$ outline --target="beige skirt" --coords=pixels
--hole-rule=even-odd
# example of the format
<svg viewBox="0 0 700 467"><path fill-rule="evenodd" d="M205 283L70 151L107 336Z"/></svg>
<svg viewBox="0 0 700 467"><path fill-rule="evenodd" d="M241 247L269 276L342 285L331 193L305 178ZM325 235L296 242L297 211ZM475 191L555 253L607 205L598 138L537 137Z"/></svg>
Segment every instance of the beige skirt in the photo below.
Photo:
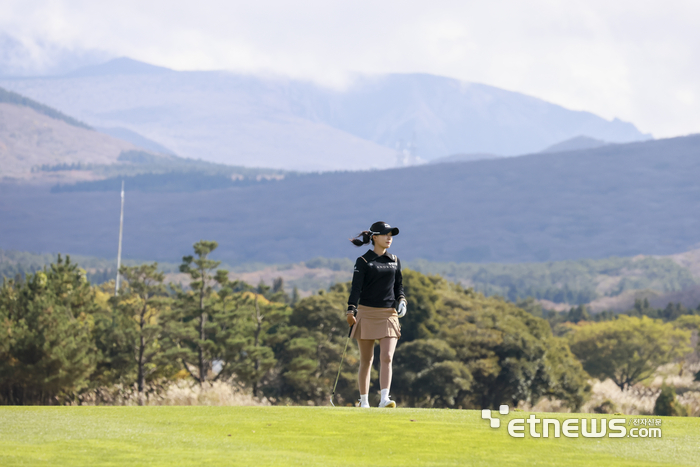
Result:
<svg viewBox="0 0 700 467"><path fill-rule="evenodd" d="M377 340L388 337L401 338L400 327L397 313L394 308L377 308L358 305L356 317L357 321L352 330L351 337L356 339Z"/></svg>

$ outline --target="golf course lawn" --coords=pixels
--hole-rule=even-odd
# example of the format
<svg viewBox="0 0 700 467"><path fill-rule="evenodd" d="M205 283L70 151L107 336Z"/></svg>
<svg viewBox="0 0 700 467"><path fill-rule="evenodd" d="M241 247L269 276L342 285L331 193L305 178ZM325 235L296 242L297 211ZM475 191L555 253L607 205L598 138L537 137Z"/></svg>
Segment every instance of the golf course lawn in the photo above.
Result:
<svg viewBox="0 0 700 467"><path fill-rule="evenodd" d="M510 418L527 418L529 413L513 412L505 416L494 414L503 421L499 429L491 428L479 411L410 409L371 409L311 407L0 407L0 465L4 467L19 465L83 466L110 465L300 465L317 466L356 465L402 466L411 465L480 465L487 466L534 465L591 466L700 465L700 418L650 417L662 419L662 438L531 438L528 433L523 439L510 438L506 426ZM566 419L580 416L575 414L540 414L536 417Z"/></svg>

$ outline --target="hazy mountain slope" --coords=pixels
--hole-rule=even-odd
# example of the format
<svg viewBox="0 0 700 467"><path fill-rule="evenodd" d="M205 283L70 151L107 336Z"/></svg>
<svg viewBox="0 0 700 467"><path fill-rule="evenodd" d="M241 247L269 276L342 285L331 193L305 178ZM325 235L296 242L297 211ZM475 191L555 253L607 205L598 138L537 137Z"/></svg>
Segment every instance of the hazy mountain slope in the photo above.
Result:
<svg viewBox="0 0 700 467"><path fill-rule="evenodd" d="M438 164L383 171L292 176L276 182L193 193L153 193L127 191L124 238L124 257L170 261L190 252L192 244L201 239L218 240L220 257L229 263L259 261L282 263L305 260L311 257L350 257L364 250L352 247L347 239L377 220L385 220L402 228L392 250L407 260L422 258L437 261L476 262L524 262L648 254L670 254L688 250L700 242L700 187L700 135L681 138L608 146L591 150L449 164ZM0 248L28 251L67 251L105 257L112 256L116 248L119 208L118 192L49 194L49 191L4 184L0 188Z"/></svg>
<svg viewBox="0 0 700 467"><path fill-rule="evenodd" d="M619 120L607 121L589 112L572 111L536 98L482 84L464 82L454 79L424 74L391 74L382 76L360 77L345 92L332 92L317 88L295 93L295 110L299 115L315 118L348 132L389 147L394 147L398 141L409 142L415 138L418 156L428 160L456 153L491 153L505 155L518 155L538 151L552 144L580 135L586 135L612 142L626 142L648 139L631 124Z"/></svg>
<svg viewBox="0 0 700 467"><path fill-rule="evenodd" d="M284 172L278 169L267 169L219 164L198 160L178 157L156 143L124 128L107 128L99 132L79 121L52 108L21 95L0 88L0 179L5 177L19 181L47 184L61 183L56 189L68 186L70 190L81 189L74 182L93 183L111 183L120 186L123 180L151 191L188 191L255 183L284 176ZM142 147L152 152L143 151Z"/></svg>
<svg viewBox="0 0 700 467"><path fill-rule="evenodd" d="M95 128L96 130L122 140L127 141L137 146L152 152L171 155L175 154L169 149L161 145L154 141L148 139L133 131L124 128L116 127L112 127L110 128Z"/></svg>
<svg viewBox="0 0 700 467"><path fill-rule="evenodd" d="M86 129L93 129L85 124L52 108L27 98L19 94L0 88L0 103L4 103L31 108L37 112L57 120L61 120L71 125Z"/></svg>
<svg viewBox="0 0 700 467"><path fill-rule="evenodd" d="M96 131L83 128L48 116L28 107L4 103L0 103L0 178L7 177L27 179L32 177L31 169L42 165L73 164L111 164L116 162L121 151L133 149L133 145Z"/></svg>
<svg viewBox="0 0 700 467"><path fill-rule="evenodd" d="M455 154L448 156L438 158L434 159L429 162L430 164L445 163L465 162L481 160L486 159L492 159L502 157L493 154L483 153L471 153L469 154Z"/></svg>
<svg viewBox="0 0 700 467"><path fill-rule="evenodd" d="M177 72L127 59L117 59L102 65L79 70L69 75L47 78L0 80L1 85L56 107L97 127L123 127L135 132L184 156L231 164L303 170L349 170L397 166L396 145L414 140L418 148L416 155L427 160L452 154L483 152L512 155L538 151L553 144L582 134L612 142L646 139L632 124L616 121L610 122L587 112L574 112L532 97L484 85L466 83L447 78L419 74L360 77L346 90L338 91L284 78L265 78L222 72Z"/></svg>
<svg viewBox="0 0 700 467"><path fill-rule="evenodd" d="M279 96L284 94L277 82L219 72L176 72L159 69L136 73L128 66L129 73L105 74L83 72L77 76L45 79L2 81L7 87L75 115L98 127L122 127L133 131L170 149L178 155L237 165L307 170L362 169L393 167L396 160L394 151L323 124L296 116L289 109L289 102Z"/></svg>
<svg viewBox="0 0 700 467"><path fill-rule="evenodd" d="M578 136L555 144L541 151L543 153L548 153L572 151L597 148L604 146L609 143L586 136Z"/></svg>

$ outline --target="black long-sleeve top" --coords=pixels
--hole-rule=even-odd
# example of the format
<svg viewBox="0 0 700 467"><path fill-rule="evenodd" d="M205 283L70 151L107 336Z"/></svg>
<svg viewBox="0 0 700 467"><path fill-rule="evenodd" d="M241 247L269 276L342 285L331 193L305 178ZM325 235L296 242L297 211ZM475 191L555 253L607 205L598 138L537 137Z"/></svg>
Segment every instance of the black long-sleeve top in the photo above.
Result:
<svg viewBox="0 0 700 467"><path fill-rule="evenodd" d="M393 307L395 302L404 298L404 293L402 281L401 264L397 257L386 253L380 256L372 250L368 250L365 254L358 258L355 264L350 295L347 305L355 307L359 304L370 307L385 308Z"/></svg>

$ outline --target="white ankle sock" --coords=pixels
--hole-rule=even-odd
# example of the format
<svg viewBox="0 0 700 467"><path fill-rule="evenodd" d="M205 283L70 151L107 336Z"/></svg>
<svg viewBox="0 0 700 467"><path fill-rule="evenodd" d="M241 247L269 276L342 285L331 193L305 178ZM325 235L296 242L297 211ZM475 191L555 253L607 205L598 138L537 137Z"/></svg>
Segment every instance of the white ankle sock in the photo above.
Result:
<svg viewBox="0 0 700 467"><path fill-rule="evenodd" d="M385 389L381 389L381 400L383 401L389 399L389 388Z"/></svg>
<svg viewBox="0 0 700 467"><path fill-rule="evenodd" d="M361 393L360 397L360 401L361 405L365 405L368 404L368 394L364 394L363 396Z"/></svg>

